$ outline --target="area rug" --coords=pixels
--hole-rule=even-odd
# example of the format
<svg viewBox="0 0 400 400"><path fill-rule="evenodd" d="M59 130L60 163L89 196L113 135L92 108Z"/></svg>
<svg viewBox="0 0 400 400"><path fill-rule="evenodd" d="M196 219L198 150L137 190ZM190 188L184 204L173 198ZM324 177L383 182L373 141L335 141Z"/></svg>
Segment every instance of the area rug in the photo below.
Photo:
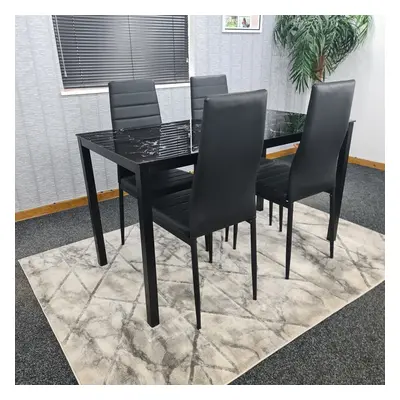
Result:
<svg viewBox="0 0 400 400"><path fill-rule="evenodd" d="M285 228L279 233L276 216L271 227L268 222L267 211L257 213L258 300L252 300L249 225L245 223L239 225L237 250L233 250L231 240L223 242L224 231L214 233L213 264L209 263L203 240L198 240L201 283L202 329L195 329L195 319L190 251L188 246L158 226L154 227L160 311L160 325L151 329L146 321L139 225L128 227L126 243L121 247L119 230L105 234L106 247L109 264L101 267L97 264L94 242L91 238L19 260L37 298L80 384L227 384L265 358L384 280L384 235L340 219L334 259L329 258L329 243L326 239L328 215L315 209L295 203L291 275L289 280L284 280L285 240Z"/></svg>

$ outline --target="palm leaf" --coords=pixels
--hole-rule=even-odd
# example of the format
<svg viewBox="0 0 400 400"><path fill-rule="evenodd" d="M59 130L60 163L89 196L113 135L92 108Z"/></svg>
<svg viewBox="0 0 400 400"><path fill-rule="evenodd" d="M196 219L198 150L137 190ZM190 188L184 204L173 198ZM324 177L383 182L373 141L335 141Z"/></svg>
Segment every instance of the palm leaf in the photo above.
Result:
<svg viewBox="0 0 400 400"><path fill-rule="evenodd" d="M275 44L288 51L290 63L289 77L295 86L297 91L302 92L308 88L312 82L320 80L320 76L333 73L338 66L350 53L354 51L365 41L372 23L372 17L367 15L304 15L300 16L292 15L277 16L273 34Z"/></svg>

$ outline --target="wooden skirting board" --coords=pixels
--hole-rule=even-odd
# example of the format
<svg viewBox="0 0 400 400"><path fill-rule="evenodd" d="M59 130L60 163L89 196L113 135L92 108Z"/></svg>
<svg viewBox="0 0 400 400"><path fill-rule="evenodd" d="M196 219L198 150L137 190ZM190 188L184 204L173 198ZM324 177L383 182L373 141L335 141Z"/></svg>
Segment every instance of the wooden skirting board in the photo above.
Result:
<svg viewBox="0 0 400 400"><path fill-rule="evenodd" d="M21 211L15 213L15 220L20 221L50 214L74 208L84 206L88 204L87 197L83 196L78 198L57 202L39 207ZM98 201L103 201L116 198L118 197L118 189L111 190L103 191L98 193Z"/></svg>
<svg viewBox="0 0 400 400"><path fill-rule="evenodd" d="M296 148L295 147L291 147L293 148L290 148L275 152L267 154L266 158L269 159L273 159L283 157L288 155L293 154L296 152Z"/></svg>
<svg viewBox="0 0 400 400"><path fill-rule="evenodd" d="M385 163L377 162L364 159L356 157L349 156L349 163L368 167L376 169L383 171L385 171Z"/></svg>
<svg viewBox="0 0 400 400"><path fill-rule="evenodd" d="M349 156L348 162L351 164L355 164L380 170L385 172L385 163L377 162L364 159L356 157ZM295 145L291 148L285 149L284 150L268 154L267 153L267 158L269 159L273 159L283 157L295 153L297 149L297 145Z"/></svg>
<svg viewBox="0 0 400 400"><path fill-rule="evenodd" d="M87 205L87 197L85 196L69 200L66 200L30 209L21 211L15 213L15 218L16 222L62 211L82 206ZM349 163L356 164L384 171L385 169L385 164L355 157L349 157ZM267 154L267 159L273 159L283 157L295 153L297 148L296 145L292 148L285 149L274 153ZM101 192L98 193L98 200L103 201L116 198L118 197L118 189L114 189Z"/></svg>

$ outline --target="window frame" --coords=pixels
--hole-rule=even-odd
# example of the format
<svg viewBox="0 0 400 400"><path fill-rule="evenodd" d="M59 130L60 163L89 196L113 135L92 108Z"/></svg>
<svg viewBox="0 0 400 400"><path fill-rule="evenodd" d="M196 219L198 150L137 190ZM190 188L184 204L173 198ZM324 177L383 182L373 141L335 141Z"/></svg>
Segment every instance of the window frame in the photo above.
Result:
<svg viewBox="0 0 400 400"><path fill-rule="evenodd" d="M62 68L59 57L56 38L56 34L53 21L53 15L50 15L49 20L53 34L52 36L54 56L58 67L58 76L60 84L60 93L62 97L67 96L86 95L106 93L109 93L108 87L104 86L85 87L73 88L65 88L62 76ZM155 89L169 89L190 87L190 78L195 75L194 68L195 63L194 60L194 54L193 49L194 45L193 41L195 36L193 30L194 25L192 20L193 16L191 15L187 15L187 33L188 55L188 82L172 83L165 83L155 84Z"/></svg>

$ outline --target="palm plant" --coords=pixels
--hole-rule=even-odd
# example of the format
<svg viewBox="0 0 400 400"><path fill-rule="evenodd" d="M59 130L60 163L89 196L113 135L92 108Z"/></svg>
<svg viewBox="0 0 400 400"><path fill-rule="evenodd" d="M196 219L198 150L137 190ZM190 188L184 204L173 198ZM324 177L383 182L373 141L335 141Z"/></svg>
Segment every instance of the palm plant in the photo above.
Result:
<svg viewBox="0 0 400 400"><path fill-rule="evenodd" d="M368 15L281 15L276 17L276 24L274 30L274 40L276 44L289 51L290 63L290 79L296 87L296 91L303 92L313 82L325 80L326 73L331 74L346 57L363 43L367 35L372 22L372 17Z"/></svg>

